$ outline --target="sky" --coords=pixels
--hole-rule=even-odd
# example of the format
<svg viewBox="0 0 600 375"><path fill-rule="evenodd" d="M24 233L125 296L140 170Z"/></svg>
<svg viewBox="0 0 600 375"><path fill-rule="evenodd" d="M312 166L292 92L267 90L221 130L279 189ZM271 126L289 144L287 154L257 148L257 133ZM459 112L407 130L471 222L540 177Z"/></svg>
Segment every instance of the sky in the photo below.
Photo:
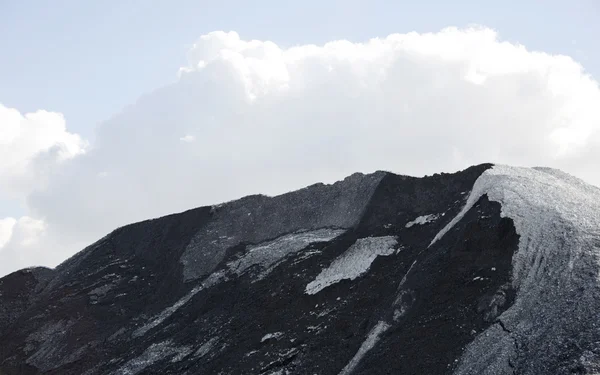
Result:
<svg viewBox="0 0 600 375"><path fill-rule="evenodd" d="M331 182L357 171L366 172L382 169L415 176L457 170L484 162L557 167L598 186L600 181L594 160L600 160L600 51L596 46L600 28L600 3L594 0L556 1L359 1L355 0L287 2L275 1L152 1L0 0L0 265L0 275L31 265L54 266L119 225L256 193L277 194L320 181Z"/></svg>

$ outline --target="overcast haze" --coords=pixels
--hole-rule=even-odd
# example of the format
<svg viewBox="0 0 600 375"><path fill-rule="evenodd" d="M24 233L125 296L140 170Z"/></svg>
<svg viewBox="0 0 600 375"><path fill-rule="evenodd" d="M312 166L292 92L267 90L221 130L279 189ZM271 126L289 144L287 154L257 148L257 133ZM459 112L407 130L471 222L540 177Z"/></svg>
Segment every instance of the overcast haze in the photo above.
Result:
<svg viewBox="0 0 600 375"><path fill-rule="evenodd" d="M278 194L316 182L332 182L357 171L387 170L416 176L454 171L482 162L557 167L599 186L597 162L600 158L600 54L595 46L600 32L600 5L593 1L505 2L501 8L480 2L436 2L388 4L384 2L338 1L292 3L272 2L225 2L219 6L205 2L147 2L0 1L0 233L0 276L28 265L55 265L118 226L203 205L217 203L254 193Z"/></svg>

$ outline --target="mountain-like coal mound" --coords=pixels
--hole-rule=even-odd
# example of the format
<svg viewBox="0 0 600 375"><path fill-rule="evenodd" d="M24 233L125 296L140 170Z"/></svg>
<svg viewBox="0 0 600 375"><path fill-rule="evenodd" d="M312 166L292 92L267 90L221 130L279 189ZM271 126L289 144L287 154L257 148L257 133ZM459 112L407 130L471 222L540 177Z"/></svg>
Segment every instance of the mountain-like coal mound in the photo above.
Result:
<svg viewBox="0 0 600 375"><path fill-rule="evenodd" d="M18 271L0 279L0 374L113 375L155 374L428 374L537 374L600 374L600 190L562 172L544 168L521 168L484 164L455 173L414 178L385 172L355 174L332 185L318 184L274 198L258 195L214 206L200 208L119 228L54 269L35 268Z"/></svg>

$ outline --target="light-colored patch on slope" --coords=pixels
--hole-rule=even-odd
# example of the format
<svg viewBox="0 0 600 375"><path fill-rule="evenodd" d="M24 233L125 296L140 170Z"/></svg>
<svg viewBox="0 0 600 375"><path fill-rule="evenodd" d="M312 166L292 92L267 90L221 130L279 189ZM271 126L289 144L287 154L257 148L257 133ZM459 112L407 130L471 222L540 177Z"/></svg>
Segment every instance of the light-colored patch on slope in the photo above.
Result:
<svg viewBox="0 0 600 375"><path fill-rule="evenodd" d="M349 362L342 370L338 375L347 375L351 373L356 367L367 353L367 352L371 350L379 340L381 335L390 328L389 324L383 321L379 321L371 330L359 349L352 359Z"/></svg>
<svg viewBox="0 0 600 375"><path fill-rule="evenodd" d="M455 374L507 374L513 371L507 358L511 359L513 365L517 365L515 343L521 337L527 337L528 346L527 361L519 371L523 374L532 374L563 355L565 349L560 346L561 342L586 335L600 341L600 334L595 327L600 306L600 289L598 281L600 273L600 190L560 171L544 168L523 168L503 166L495 166L482 174L476 182L464 208L452 221L435 236L432 245L452 228L483 195L487 195L488 199L500 203L502 208L501 215L512 219L520 239L518 249L513 258L512 283L517 292L514 304L499 317L510 334L494 325L481 334L466 348Z"/></svg>
<svg viewBox="0 0 600 375"><path fill-rule="evenodd" d="M153 344L149 347L139 356L129 361L124 365L113 373L113 375L135 375L140 373L157 362L180 353L181 349L173 346L170 341L165 341L163 342Z"/></svg>
<svg viewBox="0 0 600 375"><path fill-rule="evenodd" d="M26 344L24 348L25 353L29 355L26 362L42 371L50 371L66 364L71 363L81 358L89 348L85 345L75 350L69 348L69 341L68 336L69 332L75 324L75 321L69 320L61 320L56 322L48 322L38 330L30 334L26 339Z"/></svg>
<svg viewBox="0 0 600 375"><path fill-rule="evenodd" d="M222 281L226 278L223 272L215 272L208 277L199 285L195 287L187 294L181 298L171 306L162 311L162 312L153 318L148 323L137 329L133 333L132 337L140 337L163 322L193 298L196 294L202 290L210 287Z"/></svg>
<svg viewBox="0 0 600 375"><path fill-rule="evenodd" d="M385 236L381 237L371 237L359 239L347 250L332 262L330 266L322 271L315 279L306 286L306 294L315 294L327 287L342 280L347 279L353 280L367 272L374 260L379 256L386 256L394 253L394 248L397 244L397 240L395 236Z"/></svg>
<svg viewBox="0 0 600 375"><path fill-rule="evenodd" d="M302 232L285 235L274 240L253 246L249 246L247 252L240 258L228 263L230 270L239 275L245 272L251 267L257 265L263 271L258 275L258 279L264 278L287 256L295 253L305 248L311 244L321 242L327 242L332 240L345 232L344 230L334 229L321 229L313 231Z"/></svg>
<svg viewBox="0 0 600 375"><path fill-rule="evenodd" d="M197 358L201 358L205 356L210 353L211 350L215 347L219 340L219 338L217 337L212 337L212 338L203 344L198 348L194 354Z"/></svg>
<svg viewBox="0 0 600 375"><path fill-rule="evenodd" d="M427 224L436 220L441 216L445 216L445 212L441 214L431 214L420 216L413 220L407 223L406 222L405 228L409 228L415 225L423 225Z"/></svg>
<svg viewBox="0 0 600 375"><path fill-rule="evenodd" d="M275 332L273 333L269 333L263 336L261 340L261 343L271 339L278 339L284 334L281 332Z"/></svg>

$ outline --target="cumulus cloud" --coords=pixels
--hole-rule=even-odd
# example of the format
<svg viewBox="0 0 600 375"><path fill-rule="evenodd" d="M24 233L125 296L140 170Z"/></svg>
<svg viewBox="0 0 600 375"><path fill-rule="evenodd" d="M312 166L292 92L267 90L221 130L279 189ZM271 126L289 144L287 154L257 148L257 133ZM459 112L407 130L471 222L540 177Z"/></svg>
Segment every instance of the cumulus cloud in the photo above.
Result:
<svg viewBox="0 0 600 375"><path fill-rule="evenodd" d="M33 190L44 188L48 182L48 177L68 161L85 153L87 142L78 135L67 131L64 116L58 113L41 110L32 113L22 114L17 110L0 104L0 196L6 201L12 199L19 201L26 199ZM46 225L43 220L24 216L18 219L10 217L0 219L0 275L34 264L54 264L66 254L57 249L50 249L47 244L42 244L39 240L44 234Z"/></svg>
<svg viewBox="0 0 600 375"><path fill-rule="evenodd" d="M8 217L10 218L0 219L0 249L6 245L10 240L12 236L13 230L16 223L16 219Z"/></svg>
<svg viewBox="0 0 600 375"><path fill-rule="evenodd" d="M0 256L2 260L0 263L0 275L6 274L20 268L24 268L39 263L40 264L52 261L54 256L51 252L40 251L41 247L39 241L45 230L43 221L30 218L25 216L17 220L13 218L8 218L0 220Z"/></svg>
<svg viewBox="0 0 600 375"><path fill-rule="evenodd" d="M144 96L99 127L93 149L68 160L45 175L46 183L29 194L27 202L35 217L43 218L45 236L55 239L65 251L75 252L80 244L91 242L121 224L256 193L277 194L319 181L330 182L357 171L369 172L379 169L418 176L443 171L454 171L479 162L555 166L600 186L600 177L592 162L600 159L600 88L573 58L526 50L523 46L502 41L495 31L486 28L446 29L433 34L396 34L359 43L336 40L321 46L303 45L284 49L269 41L245 41L234 32L214 32L200 37L188 53L189 64L180 69L178 81ZM12 240L6 247L19 254ZM56 255L53 264L63 259Z"/></svg>
<svg viewBox="0 0 600 375"><path fill-rule="evenodd" d="M40 110L34 113L22 114L16 109L8 108L0 103L0 195L5 196L23 196L34 189L39 184L43 182L40 178L46 175L47 169L58 163L72 158L83 153L87 144L78 135L70 133L66 130L66 123L62 114Z"/></svg>

